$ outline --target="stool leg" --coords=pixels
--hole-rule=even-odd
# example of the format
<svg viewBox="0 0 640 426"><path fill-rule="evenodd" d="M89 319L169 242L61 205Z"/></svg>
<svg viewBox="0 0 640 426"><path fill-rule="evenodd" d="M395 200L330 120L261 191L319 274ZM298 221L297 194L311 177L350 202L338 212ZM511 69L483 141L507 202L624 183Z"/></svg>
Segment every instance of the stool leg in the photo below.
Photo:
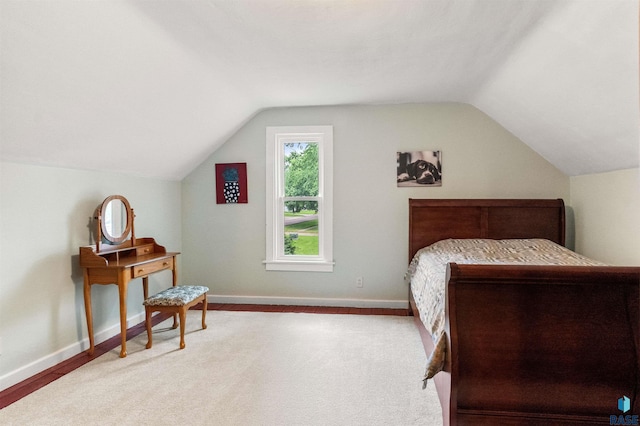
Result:
<svg viewBox="0 0 640 426"><path fill-rule="evenodd" d="M184 307L180 307L179 311L180 331L180 349L184 349L185 347L185 341L184 336L185 332L186 314L186 308Z"/></svg>
<svg viewBox="0 0 640 426"><path fill-rule="evenodd" d="M174 313L173 316L173 323L172 328L174 329L178 327L178 325L177 318L178 320L178 315Z"/></svg>
<svg viewBox="0 0 640 426"><path fill-rule="evenodd" d="M151 319L151 308L147 306L145 306L145 320L148 339L148 344L147 342L146 348L148 349L152 347L152 340Z"/></svg>
<svg viewBox="0 0 640 426"><path fill-rule="evenodd" d="M205 329L207 328L206 322L207 302L207 296L205 292L203 300L202 319L202 328Z"/></svg>

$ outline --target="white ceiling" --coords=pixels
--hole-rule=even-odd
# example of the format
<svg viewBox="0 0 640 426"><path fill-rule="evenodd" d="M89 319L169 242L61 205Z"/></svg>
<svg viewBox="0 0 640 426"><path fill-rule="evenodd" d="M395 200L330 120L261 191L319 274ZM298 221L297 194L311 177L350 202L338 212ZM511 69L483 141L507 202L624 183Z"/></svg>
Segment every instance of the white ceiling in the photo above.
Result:
<svg viewBox="0 0 640 426"><path fill-rule="evenodd" d="M1 67L0 84L1 160L76 168L108 170L179 181L261 109L280 106L433 102L462 102L472 104L493 118L569 176L638 167L640 162L638 37L639 11L638 0L166 0L148 1L0 0Z"/></svg>

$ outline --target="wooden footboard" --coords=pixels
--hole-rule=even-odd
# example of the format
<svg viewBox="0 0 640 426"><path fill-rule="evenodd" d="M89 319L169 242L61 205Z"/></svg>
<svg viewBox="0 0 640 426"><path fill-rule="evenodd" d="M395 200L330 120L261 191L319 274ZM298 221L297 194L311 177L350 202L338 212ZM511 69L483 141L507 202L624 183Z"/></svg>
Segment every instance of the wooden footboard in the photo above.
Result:
<svg viewBox="0 0 640 426"><path fill-rule="evenodd" d="M616 401L625 395L631 402L630 414L640 414L640 355L640 268L486 265L449 264L447 280L446 327L449 351L445 369L433 378L443 407L443 425L582 424L610 424L610 415L620 415ZM409 204L409 261L420 248L448 238L545 238L564 246L565 228L564 204L562 200L410 199ZM423 338L428 356L433 345L428 335ZM427 330L419 323L423 336Z"/></svg>
<svg viewBox="0 0 640 426"><path fill-rule="evenodd" d="M619 414L616 401L624 395L631 399L633 415L640 413L639 391L640 385L639 338L640 312L640 268L483 265L450 264L447 273L447 330L451 370L450 421L451 425L508 424L580 424L591 423L608 424L610 415Z"/></svg>

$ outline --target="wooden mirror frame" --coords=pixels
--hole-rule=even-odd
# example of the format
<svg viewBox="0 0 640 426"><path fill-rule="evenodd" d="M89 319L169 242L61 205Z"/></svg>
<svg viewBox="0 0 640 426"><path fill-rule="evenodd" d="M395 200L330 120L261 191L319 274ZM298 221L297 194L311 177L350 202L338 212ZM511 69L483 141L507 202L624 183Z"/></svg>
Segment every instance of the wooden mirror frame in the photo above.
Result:
<svg viewBox="0 0 640 426"><path fill-rule="evenodd" d="M109 243L106 244L117 245L126 240L131 234L131 239L134 240L134 229L133 222L135 217L132 209L127 199L121 195L111 195L104 200L96 210L97 233L96 234L96 246L98 253L100 250L100 246L102 242L103 238ZM118 200L122 202L126 210L126 225L121 235L119 236L112 236L107 229L106 223L107 217L106 213L107 207L113 200Z"/></svg>

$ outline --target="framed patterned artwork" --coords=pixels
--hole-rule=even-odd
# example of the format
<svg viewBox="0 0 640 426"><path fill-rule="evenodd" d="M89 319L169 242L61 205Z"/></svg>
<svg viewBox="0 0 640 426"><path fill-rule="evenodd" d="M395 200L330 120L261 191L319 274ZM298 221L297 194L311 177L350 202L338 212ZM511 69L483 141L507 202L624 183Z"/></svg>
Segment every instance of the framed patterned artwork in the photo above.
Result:
<svg viewBox="0 0 640 426"><path fill-rule="evenodd" d="M246 163L222 163L215 165L216 179L216 198L217 204L229 204L248 203L247 188L247 172Z"/></svg>

